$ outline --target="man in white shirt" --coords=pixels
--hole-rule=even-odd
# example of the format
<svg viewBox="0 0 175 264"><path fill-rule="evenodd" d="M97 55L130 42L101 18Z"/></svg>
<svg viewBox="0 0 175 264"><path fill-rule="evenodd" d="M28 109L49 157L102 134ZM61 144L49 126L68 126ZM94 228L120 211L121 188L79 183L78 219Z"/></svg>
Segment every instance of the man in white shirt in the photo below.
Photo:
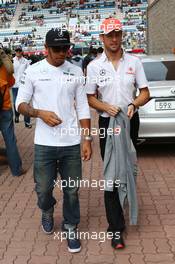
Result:
<svg viewBox="0 0 175 264"><path fill-rule="evenodd" d="M20 81L22 77L24 72L30 64L30 61L23 57L23 53L22 48L21 46L17 46L15 50L16 55L13 60L14 70L15 83L13 87L12 86L13 101L15 113L15 123L19 123L19 118L20 114L16 111L15 105L16 99L18 93L18 89L20 84ZM24 119L25 127L30 128L33 126L30 123L30 117L26 116L24 116Z"/></svg>
<svg viewBox="0 0 175 264"><path fill-rule="evenodd" d="M86 89L88 96L89 105L94 108L100 113L99 120L99 129L105 129L105 137L100 139L100 146L102 159L104 159L105 149L107 134L107 129L109 124L110 116L115 117L119 112L121 107L128 107L127 114L131 121L131 138L135 146L138 136L139 122L139 118L137 110L138 107L144 105L149 99L149 93L148 86L142 64L139 58L126 53L121 49L122 37L122 25L120 21L114 18L109 18L104 20L101 26L101 31L100 38L104 45L104 51L101 56L90 63L87 68L87 72ZM108 231L113 232L112 246L116 249L124 248L124 242L122 237L122 233L125 228L125 223L123 214L118 195L117 187L115 185L112 192L105 191L105 200L106 214L109 226ZM116 232L120 232L120 239L114 235ZM140 94L136 97L137 88Z"/></svg>
<svg viewBox="0 0 175 264"><path fill-rule="evenodd" d="M62 182L66 183L63 189L63 215L64 219L62 229L70 235L67 237L68 245L68 250L73 253L80 251L81 247L80 241L76 236L76 229L80 220L80 216L77 181L79 182L82 176L81 164L80 143L81 136L79 132L78 119L83 130L82 157L86 162L91 156L90 118L90 113L84 86L83 74L81 68L65 61L67 54L71 44L68 30L52 29L46 35L45 47L48 54L47 58L39 62L34 64L26 70L19 89L16 105L18 111L24 115L36 118L36 126L34 144L35 142L34 175L38 200L38 205L42 212L42 227L44 232L48 234L53 233L53 211L56 201L52 194L54 187L54 182L57 177L57 163ZM69 185L69 180L74 181L75 187ZM28 104L32 98L33 107Z"/></svg>

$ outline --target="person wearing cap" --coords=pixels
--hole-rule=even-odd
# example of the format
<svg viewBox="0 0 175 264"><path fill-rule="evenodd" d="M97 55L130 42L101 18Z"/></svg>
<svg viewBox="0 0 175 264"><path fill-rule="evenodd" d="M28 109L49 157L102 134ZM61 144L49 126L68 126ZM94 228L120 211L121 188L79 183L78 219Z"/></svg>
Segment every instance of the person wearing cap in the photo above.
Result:
<svg viewBox="0 0 175 264"><path fill-rule="evenodd" d="M109 18L104 20L101 26L100 40L103 42L104 47L104 51L101 56L90 63L87 68L86 91L87 92L89 105L99 111L99 128L103 128L106 132L109 125L110 117L115 117L124 106L127 110L127 114L130 121L131 128L130 133L131 138L135 147L137 141L139 125L139 118L137 109L149 100L149 94L148 85L140 59L124 52L122 48L122 23L117 19L113 18ZM120 203L117 188L115 185L112 192L105 191L104 195L107 221L109 225L108 230L114 234L111 242L113 247L118 250L125 247L122 235L125 228L125 222L122 209ZM107 135L107 132L104 138L100 138L100 146L102 159L104 160ZM120 232L120 239L114 235L116 232ZM136 91L139 90L139 94L136 98Z"/></svg>
<svg viewBox="0 0 175 264"><path fill-rule="evenodd" d="M13 59L14 71L15 83L13 87L12 86L13 102L15 113L15 123L19 123L19 118L20 114L16 111L15 104L17 95L20 82L20 81L22 77L24 72L30 64L30 61L25 58L24 59L22 48L23 47L19 46L15 48L15 56ZM28 116L24 116L24 119L25 127L29 128L33 127L32 126L30 122L30 118Z"/></svg>
<svg viewBox="0 0 175 264"><path fill-rule="evenodd" d="M80 251L81 245L77 235L77 226L80 221L80 213L78 193L78 183L82 176L80 146L80 141L81 137L78 126L79 121L83 131L82 136L83 140L82 145L82 158L85 162L90 159L91 155L90 117L89 107L85 90L83 74L81 68L70 63L66 59L71 44L68 30L58 29L52 29L46 33L45 47L48 54L46 59L32 65L25 72L19 90L16 103L16 107L21 114L36 118L36 127L35 132L34 177L36 185L35 189L38 197L38 205L42 212L42 227L44 232L48 234L53 232L54 223L53 214L56 201L53 195L54 186L57 176L57 165L63 183L64 180L63 195L63 217L62 230L67 233L68 250L73 253ZM73 187L69 185L69 179L76 183ZM29 103L32 98L33 108Z"/></svg>

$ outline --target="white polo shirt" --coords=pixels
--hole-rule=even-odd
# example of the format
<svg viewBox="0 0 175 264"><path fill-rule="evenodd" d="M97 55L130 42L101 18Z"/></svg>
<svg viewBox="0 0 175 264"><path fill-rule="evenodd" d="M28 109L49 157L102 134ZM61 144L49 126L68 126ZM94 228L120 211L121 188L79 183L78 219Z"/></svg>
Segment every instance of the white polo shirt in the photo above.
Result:
<svg viewBox="0 0 175 264"><path fill-rule="evenodd" d="M126 53L125 52L119 62L117 70L114 67L111 61L109 61L104 51L101 56L89 63L87 69L86 90L87 94L95 94L97 91L101 101L114 105L121 107L126 106L134 100L136 96L137 89L141 89L148 86L148 84L141 61L138 57ZM105 117L109 117L108 113L102 112L101 116Z"/></svg>
<svg viewBox="0 0 175 264"><path fill-rule="evenodd" d="M81 139L78 127L78 119L90 119L90 114L84 84L83 86L84 79L82 71L79 67L72 64L66 61L64 64L58 67L53 66L45 59L34 64L27 69L21 82L18 93L16 104L16 109L23 102L29 103L31 99L35 109L45 110L54 112L62 119L63 123L55 127L51 127L44 122L39 118L36 119L35 139L34 140L35 144L51 146L69 146L79 144Z"/></svg>
<svg viewBox="0 0 175 264"><path fill-rule="evenodd" d="M18 88L19 88L20 83L20 79L22 78L24 72L30 64L30 61L23 57L22 57L19 59L15 56L13 60L14 69L14 73L15 83L13 87Z"/></svg>

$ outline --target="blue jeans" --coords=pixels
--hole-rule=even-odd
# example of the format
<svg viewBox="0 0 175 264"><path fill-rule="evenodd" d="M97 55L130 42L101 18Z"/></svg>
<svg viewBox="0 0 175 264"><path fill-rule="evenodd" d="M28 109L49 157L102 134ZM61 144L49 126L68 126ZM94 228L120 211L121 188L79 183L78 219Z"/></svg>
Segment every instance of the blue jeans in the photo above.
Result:
<svg viewBox="0 0 175 264"><path fill-rule="evenodd" d="M82 176L80 144L72 146L58 147L35 145L34 168L34 180L36 184L35 187L38 199L38 204L39 208L46 211L54 207L56 201L53 195L53 191L55 182L57 178L57 170L58 168L61 177L61 181L67 182L67 186L63 187L63 210L64 224L70 224L71 226L75 226L79 223L80 219L80 213L78 193L79 188L79 184L76 184L76 186L68 186L69 179L75 182L79 181ZM59 188L56 184L54 188Z"/></svg>
<svg viewBox="0 0 175 264"><path fill-rule="evenodd" d="M13 102L14 109L15 113L15 117L19 118L20 114L21 113L17 112L15 105L18 92L18 88L16 87L14 88L12 88ZM24 116L24 122L30 124L30 117L26 116Z"/></svg>
<svg viewBox="0 0 175 264"><path fill-rule="evenodd" d="M18 176L21 172L22 166L21 158L20 157L16 143L16 139L14 131L13 114L12 108L11 110L2 110L0 114L0 130L4 139L6 147L6 152L9 165L10 168L12 173L14 176Z"/></svg>

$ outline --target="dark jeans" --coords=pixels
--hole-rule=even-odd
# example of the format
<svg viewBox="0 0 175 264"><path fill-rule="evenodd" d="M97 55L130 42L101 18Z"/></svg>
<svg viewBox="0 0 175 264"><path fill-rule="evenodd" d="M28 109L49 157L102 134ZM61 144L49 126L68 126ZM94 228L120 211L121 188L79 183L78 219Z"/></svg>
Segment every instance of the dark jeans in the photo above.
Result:
<svg viewBox="0 0 175 264"><path fill-rule="evenodd" d="M106 211L106 215L108 223L109 224L108 231L113 232L121 231L122 232L125 228L125 222L122 208L120 204L117 187L114 186L113 192L107 191L104 192L104 198ZM109 125L110 118L105 118L100 116L99 119L99 128L101 128L105 129L105 136L104 138L100 138L100 144L101 156L104 161L105 148L107 136L107 129ZM133 142L134 146L136 146L137 138L138 138L139 122L139 116L137 112L136 112L130 122L130 135Z"/></svg>
<svg viewBox="0 0 175 264"><path fill-rule="evenodd" d="M20 114L21 113L17 112L16 107L15 105L18 92L18 88L12 88L13 102L14 109L15 113L15 117L18 118L19 118ZM26 116L24 116L24 122L29 124L30 122L30 117Z"/></svg>
<svg viewBox="0 0 175 264"><path fill-rule="evenodd" d="M16 143L16 139L14 131L13 114L12 110L2 110L0 114L0 130L4 139L6 147L6 152L8 161L11 171L14 176L18 176L21 172L22 166L21 158L20 157Z"/></svg>
<svg viewBox="0 0 175 264"><path fill-rule="evenodd" d="M36 184L35 187L38 199L38 204L39 208L46 211L52 208L57 203L53 195L54 184L57 178L57 167L58 167L62 182L64 180L63 195L63 210L64 224L75 226L80 222L80 213L78 193L79 188L77 183L75 186L69 186L69 179L75 182L79 181L82 176L80 144L72 146L58 147L35 145L34 171L34 180ZM59 188L56 184L54 188Z"/></svg>

